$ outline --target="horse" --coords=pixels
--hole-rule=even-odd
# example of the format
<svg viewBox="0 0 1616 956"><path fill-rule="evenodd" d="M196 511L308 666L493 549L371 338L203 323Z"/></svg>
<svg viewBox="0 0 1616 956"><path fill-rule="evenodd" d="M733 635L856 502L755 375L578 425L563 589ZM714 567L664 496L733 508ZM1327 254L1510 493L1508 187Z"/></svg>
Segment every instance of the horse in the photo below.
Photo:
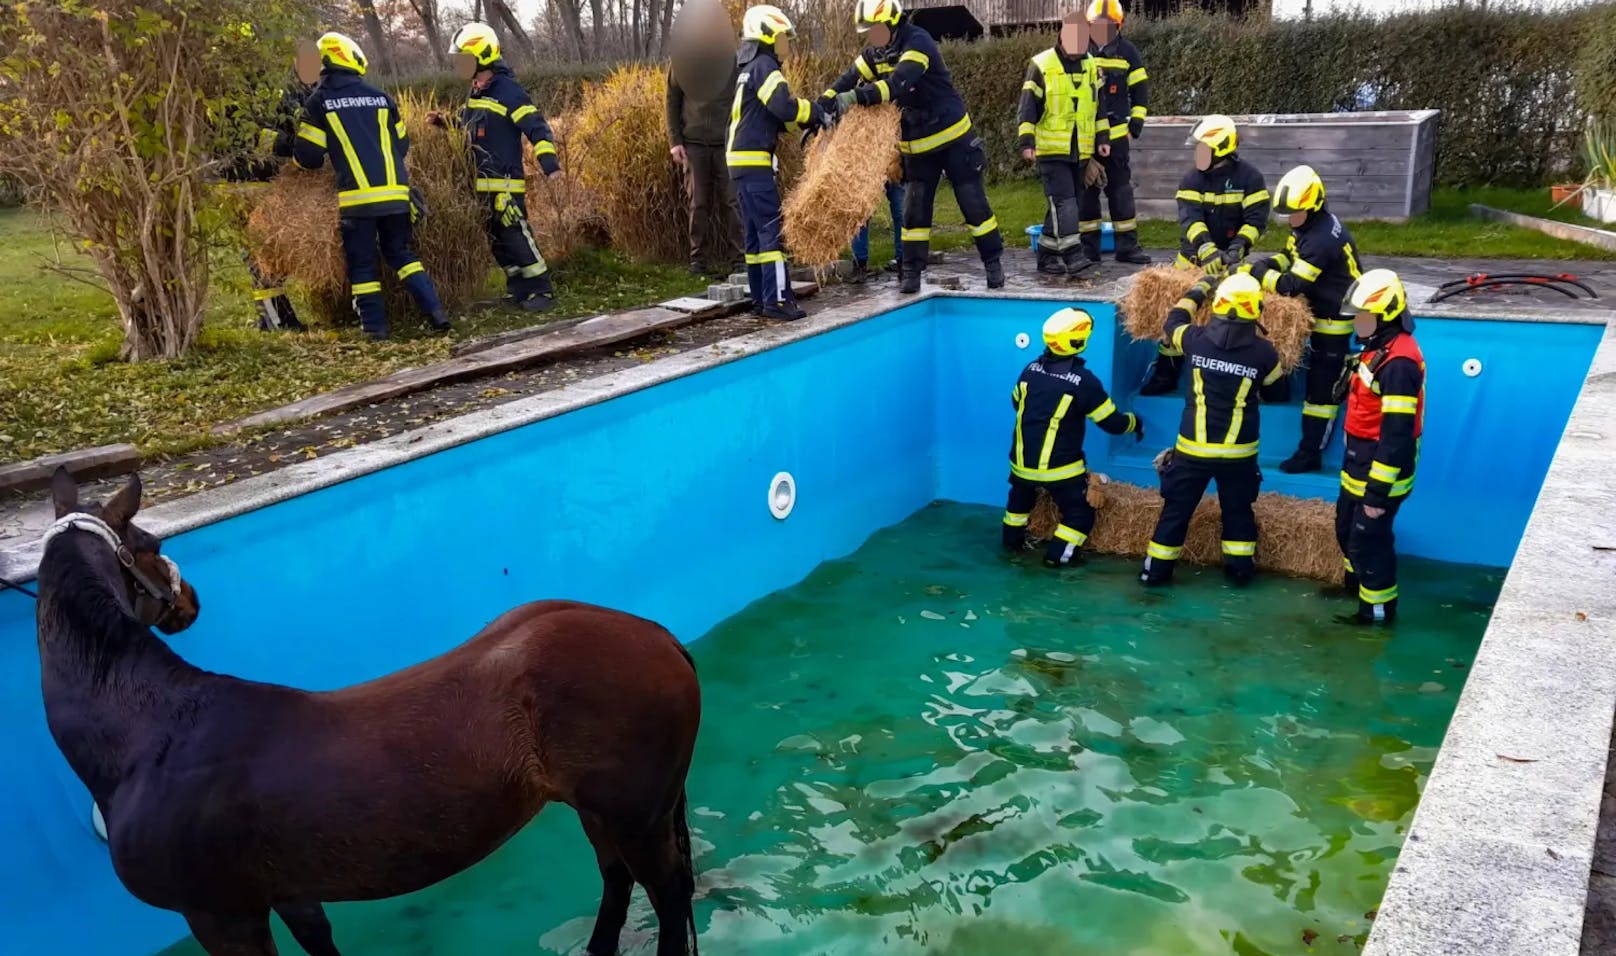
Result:
<svg viewBox="0 0 1616 956"><path fill-rule="evenodd" d="M700 719L700 692L692 658L667 629L625 613L574 602L544 601L510 609L462 645L422 663L343 690L312 692L208 672L183 661L151 628L173 635L192 625L200 612L199 597L153 537L133 523L142 497L138 474L101 506L79 503L77 485L63 468L52 479L55 515L38 573L38 642L46 719L55 743L103 812L112 865L130 894L153 906L178 912L209 956L275 956L269 913L277 914L309 956L339 956L323 903L393 897L428 887L485 859L552 801L574 808L593 847L605 886L587 953L598 956L616 953L635 882L645 888L658 921L657 956L698 953L685 783Z"/></svg>

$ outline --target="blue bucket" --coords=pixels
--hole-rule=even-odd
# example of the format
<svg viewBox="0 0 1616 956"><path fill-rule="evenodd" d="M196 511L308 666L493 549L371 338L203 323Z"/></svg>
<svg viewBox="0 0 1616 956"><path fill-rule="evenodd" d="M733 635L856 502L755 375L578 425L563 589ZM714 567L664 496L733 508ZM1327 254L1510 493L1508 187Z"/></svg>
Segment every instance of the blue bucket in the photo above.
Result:
<svg viewBox="0 0 1616 956"><path fill-rule="evenodd" d="M1101 223L1101 240L1100 247L1102 252L1110 252L1114 250L1115 241L1112 221L1106 220ZM1036 253L1042 232L1042 223L1027 227L1025 233L1029 237L1031 249Z"/></svg>

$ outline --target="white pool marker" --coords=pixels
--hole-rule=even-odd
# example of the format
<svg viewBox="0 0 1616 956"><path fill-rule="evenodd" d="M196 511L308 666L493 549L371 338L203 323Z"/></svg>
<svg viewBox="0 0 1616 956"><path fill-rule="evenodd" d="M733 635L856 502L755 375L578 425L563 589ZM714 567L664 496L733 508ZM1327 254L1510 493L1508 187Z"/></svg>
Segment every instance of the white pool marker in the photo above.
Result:
<svg viewBox="0 0 1616 956"><path fill-rule="evenodd" d="M1021 332L1016 335L1015 343L1018 349L1025 349L1029 347L1031 340L1029 334L1025 332Z"/></svg>
<svg viewBox="0 0 1616 956"><path fill-rule="evenodd" d="M787 472L779 472L771 482L769 492L769 509L776 519L783 520L789 516L794 508L796 496L796 488L793 476Z"/></svg>
<svg viewBox="0 0 1616 956"><path fill-rule="evenodd" d="M105 820L101 810L98 804L92 802L92 825L98 837L105 843L108 839Z"/></svg>
<svg viewBox="0 0 1616 956"><path fill-rule="evenodd" d="M1482 373L1483 367L1481 361L1475 357L1465 360L1462 366L1463 373L1468 377L1473 378L1477 377Z"/></svg>

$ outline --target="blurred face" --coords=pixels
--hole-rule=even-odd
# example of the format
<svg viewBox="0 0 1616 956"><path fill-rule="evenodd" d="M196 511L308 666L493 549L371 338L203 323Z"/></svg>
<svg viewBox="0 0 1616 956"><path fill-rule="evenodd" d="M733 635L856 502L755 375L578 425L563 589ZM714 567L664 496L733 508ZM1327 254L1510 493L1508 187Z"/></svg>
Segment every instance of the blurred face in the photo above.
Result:
<svg viewBox="0 0 1616 956"><path fill-rule="evenodd" d="M1354 318L1354 330L1357 336L1362 339L1367 339L1373 336L1378 327L1378 318L1373 314L1366 311L1359 311Z"/></svg>
<svg viewBox="0 0 1616 956"><path fill-rule="evenodd" d="M1212 167L1214 158L1211 147L1203 143L1196 143L1194 153L1194 161L1197 169L1204 172L1208 170Z"/></svg>
<svg viewBox="0 0 1616 956"><path fill-rule="evenodd" d="M1114 40L1118 31L1117 25L1112 21L1103 17L1090 23L1090 31L1094 42L1101 46L1105 46Z"/></svg>
<svg viewBox="0 0 1616 956"><path fill-rule="evenodd" d="M786 36L780 36L775 39L774 47L777 57L783 60L790 56L790 49L791 39Z"/></svg>
<svg viewBox="0 0 1616 956"><path fill-rule="evenodd" d="M889 25L879 23L871 26L867 33L868 38L871 45L878 48L883 48L889 45L892 39L892 33Z"/></svg>
<svg viewBox="0 0 1616 956"><path fill-rule="evenodd" d="M1080 16L1073 16L1067 18L1063 21L1060 31L1060 45L1063 52L1070 56L1080 56L1088 50L1089 44L1089 30L1087 21Z"/></svg>
<svg viewBox="0 0 1616 956"><path fill-rule="evenodd" d="M1293 228L1298 228L1305 224L1308 217L1308 212L1298 212L1287 215L1287 223Z"/></svg>

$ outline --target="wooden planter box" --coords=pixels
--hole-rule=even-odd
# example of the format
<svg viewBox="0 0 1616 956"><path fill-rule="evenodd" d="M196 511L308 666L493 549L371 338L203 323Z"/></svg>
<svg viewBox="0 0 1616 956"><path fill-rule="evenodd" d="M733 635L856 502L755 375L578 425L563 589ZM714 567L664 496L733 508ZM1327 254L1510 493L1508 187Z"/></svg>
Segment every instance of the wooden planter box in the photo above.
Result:
<svg viewBox="0 0 1616 956"><path fill-rule="evenodd" d="M1433 181L1437 110L1323 114L1235 115L1240 137L1239 156L1262 170L1271 191L1285 172L1303 163L1313 166L1324 180L1330 209L1343 218L1401 221L1428 211ZM1176 219L1175 193L1183 175L1194 165L1189 135L1199 117L1165 116L1147 118L1144 135L1130 144L1132 170L1142 217Z"/></svg>

